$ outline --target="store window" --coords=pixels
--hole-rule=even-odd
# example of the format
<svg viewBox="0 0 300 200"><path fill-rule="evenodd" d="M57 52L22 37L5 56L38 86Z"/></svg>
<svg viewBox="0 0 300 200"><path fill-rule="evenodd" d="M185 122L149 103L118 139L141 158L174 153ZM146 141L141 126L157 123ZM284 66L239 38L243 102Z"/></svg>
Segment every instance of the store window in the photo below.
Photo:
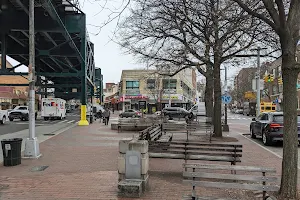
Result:
<svg viewBox="0 0 300 200"><path fill-rule="evenodd" d="M126 81L126 89L139 89L139 81Z"/></svg>
<svg viewBox="0 0 300 200"><path fill-rule="evenodd" d="M148 79L147 82L147 89L155 89L155 79Z"/></svg>

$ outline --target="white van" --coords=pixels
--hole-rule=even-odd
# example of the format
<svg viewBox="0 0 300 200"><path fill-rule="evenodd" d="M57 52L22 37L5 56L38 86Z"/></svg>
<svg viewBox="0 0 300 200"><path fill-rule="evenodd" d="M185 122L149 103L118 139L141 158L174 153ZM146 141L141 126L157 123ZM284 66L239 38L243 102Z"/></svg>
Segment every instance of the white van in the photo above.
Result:
<svg viewBox="0 0 300 200"><path fill-rule="evenodd" d="M188 111L191 112L192 112L194 116L206 116L205 102L200 102L196 104Z"/></svg>
<svg viewBox="0 0 300 200"><path fill-rule="evenodd" d="M206 113L205 102L200 102L196 104L188 111L191 112L192 112L194 116L206 116ZM224 116L225 114L225 108L224 104L221 104L221 116Z"/></svg>
<svg viewBox="0 0 300 200"><path fill-rule="evenodd" d="M62 99L58 98L42 98L41 115L44 119L44 120L53 119L61 119L59 120L66 118L66 101Z"/></svg>

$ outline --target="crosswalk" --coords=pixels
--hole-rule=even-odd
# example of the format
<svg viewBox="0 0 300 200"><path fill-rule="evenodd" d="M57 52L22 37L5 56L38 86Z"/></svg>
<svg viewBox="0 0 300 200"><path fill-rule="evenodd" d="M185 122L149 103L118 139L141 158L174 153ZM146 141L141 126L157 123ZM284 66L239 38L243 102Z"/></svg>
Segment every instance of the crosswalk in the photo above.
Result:
<svg viewBox="0 0 300 200"><path fill-rule="evenodd" d="M78 123L79 120L70 119L66 119L64 120L50 120L46 121L42 120L36 120L36 125L39 126L43 126L58 124L73 124ZM13 122L8 122L11 124L24 125L28 125L29 122L27 121L15 121Z"/></svg>
<svg viewBox="0 0 300 200"><path fill-rule="evenodd" d="M250 120L253 118L245 117L236 117L228 116L227 119L230 120Z"/></svg>
<svg viewBox="0 0 300 200"><path fill-rule="evenodd" d="M77 113L67 113L66 116L77 116L77 117L81 115Z"/></svg>

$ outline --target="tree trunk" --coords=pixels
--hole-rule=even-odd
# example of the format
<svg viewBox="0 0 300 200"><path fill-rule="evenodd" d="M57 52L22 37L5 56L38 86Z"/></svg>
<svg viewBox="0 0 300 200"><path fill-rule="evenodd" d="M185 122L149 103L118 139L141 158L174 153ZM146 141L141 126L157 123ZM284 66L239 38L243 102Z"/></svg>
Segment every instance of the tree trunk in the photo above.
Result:
<svg viewBox="0 0 300 200"><path fill-rule="evenodd" d="M212 74L208 74L206 78L205 95L205 102L206 116L212 119L213 117L213 91L214 85L213 80L213 76Z"/></svg>
<svg viewBox="0 0 300 200"><path fill-rule="evenodd" d="M221 93L220 74L220 64L217 62L215 62L213 71L214 83L214 111L213 118L214 132L214 136L217 137L222 137L222 133L221 114Z"/></svg>
<svg viewBox="0 0 300 200"><path fill-rule="evenodd" d="M296 90L297 79L299 71L293 65L295 59L295 55L286 54L285 55L283 51L282 61L283 81L283 98L284 123L283 146L283 151L282 170L281 183L280 194L283 199L297 199L297 178L298 144L298 134L297 111L297 88Z"/></svg>

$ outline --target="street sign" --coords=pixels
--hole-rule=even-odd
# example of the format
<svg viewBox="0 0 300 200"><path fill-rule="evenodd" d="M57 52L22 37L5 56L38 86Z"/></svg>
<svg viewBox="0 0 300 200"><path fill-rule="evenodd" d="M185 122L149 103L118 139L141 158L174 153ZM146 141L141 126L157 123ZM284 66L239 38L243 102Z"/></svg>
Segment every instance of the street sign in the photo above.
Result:
<svg viewBox="0 0 300 200"><path fill-rule="evenodd" d="M232 101L232 97L228 94L223 94L225 95L222 95L221 99L222 97L222 103L227 104L228 104Z"/></svg>

